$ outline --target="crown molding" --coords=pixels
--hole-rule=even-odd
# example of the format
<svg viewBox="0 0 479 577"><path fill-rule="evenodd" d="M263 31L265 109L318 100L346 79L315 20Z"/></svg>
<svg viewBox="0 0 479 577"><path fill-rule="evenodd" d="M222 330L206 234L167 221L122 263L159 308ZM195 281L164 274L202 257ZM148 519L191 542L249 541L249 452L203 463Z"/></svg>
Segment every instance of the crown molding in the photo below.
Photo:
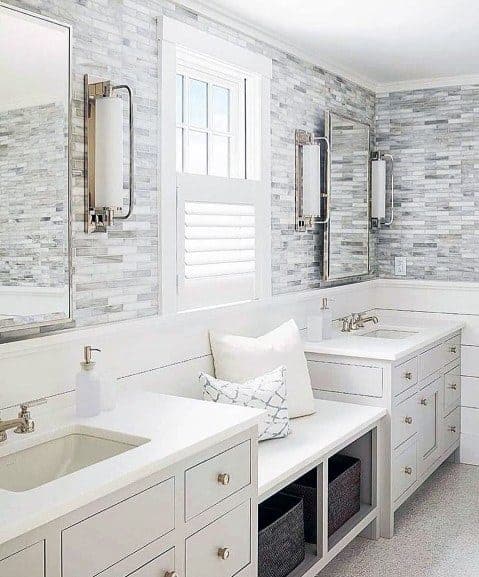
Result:
<svg viewBox="0 0 479 577"><path fill-rule="evenodd" d="M272 33L266 29L238 16L232 16L223 10L212 2L205 2L202 0L172 0L174 4L186 9L238 31L256 40L262 41L273 47L321 68L332 74L354 83L371 92L376 93L378 84L369 78L336 63L319 58L314 52L305 51L289 43L279 39Z"/></svg>
<svg viewBox="0 0 479 577"><path fill-rule="evenodd" d="M474 74L472 75L461 75L436 78L427 78L415 80L411 80L385 83L378 83L376 86L376 92L377 96L386 96L392 92L398 92L429 89L442 88L453 86L479 85L479 74Z"/></svg>

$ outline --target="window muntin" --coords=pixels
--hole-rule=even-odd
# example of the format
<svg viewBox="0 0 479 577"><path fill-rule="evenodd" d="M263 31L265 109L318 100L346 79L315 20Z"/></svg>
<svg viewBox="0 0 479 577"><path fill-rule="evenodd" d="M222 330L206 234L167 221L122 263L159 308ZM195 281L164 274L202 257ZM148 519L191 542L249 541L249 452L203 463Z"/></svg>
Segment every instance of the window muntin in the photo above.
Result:
<svg viewBox="0 0 479 577"><path fill-rule="evenodd" d="M245 178L245 78L240 75L215 74L180 64L177 66L176 89L176 104L177 172L233 178Z"/></svg>

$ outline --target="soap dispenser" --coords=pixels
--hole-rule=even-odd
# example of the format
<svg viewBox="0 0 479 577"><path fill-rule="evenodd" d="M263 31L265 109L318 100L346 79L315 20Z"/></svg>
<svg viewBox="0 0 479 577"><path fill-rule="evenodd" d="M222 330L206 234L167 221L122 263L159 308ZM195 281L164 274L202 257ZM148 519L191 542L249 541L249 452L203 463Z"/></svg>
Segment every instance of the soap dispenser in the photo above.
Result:
<svg viewBox="0 0 479 577"><path fill-rule="evenodd" d="M100 352L100 349L93 348L90 346L84 346L84 359L81 363L81 368L76 377L76 413L78 417L92 417L97 415L101 412L102 404L102 392L101 381L96 369L95 370L96 363L92 361L92 352L96 351Z"/></svg>
<svg viewBox="0 0 479 577"><path fill-rule="evenodd" d="M308 317L307 330L308 340L313 341L319 341L329 339L332 337L332 314L331 310L328 306L328 298L323 296L321 308L318 314L314 315Z"/></svg>

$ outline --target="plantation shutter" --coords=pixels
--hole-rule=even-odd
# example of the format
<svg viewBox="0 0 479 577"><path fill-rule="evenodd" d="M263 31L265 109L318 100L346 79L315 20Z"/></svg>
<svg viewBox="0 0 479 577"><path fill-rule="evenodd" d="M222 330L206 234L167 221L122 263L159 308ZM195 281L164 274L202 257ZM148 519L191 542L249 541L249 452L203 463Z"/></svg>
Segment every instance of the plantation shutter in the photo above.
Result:
<svg viewBox="0 0 479 577"><path fill-rule="evenodd" d="M182 310L255 299L258 253L257 231L259 223L257 205L261 187L257 181L185 174L177 174L177 283L179 306Z"/></svg>

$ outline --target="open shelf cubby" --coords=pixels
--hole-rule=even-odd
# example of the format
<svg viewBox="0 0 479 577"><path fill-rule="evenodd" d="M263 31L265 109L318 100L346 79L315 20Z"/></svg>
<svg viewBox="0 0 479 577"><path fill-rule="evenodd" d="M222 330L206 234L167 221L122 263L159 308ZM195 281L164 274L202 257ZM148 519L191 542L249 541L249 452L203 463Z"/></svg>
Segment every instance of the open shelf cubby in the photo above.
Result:
<svg viewBox="0 0 479 577"><path fill-rule="evenodd" d="M373 519L369 520L377 505L376 490L377 485L376 472L376 438L372 431L370 431L353 442L340 451L340 454L360 459L361 465L360 494L360 508L358 512L349 519L331 535L328 538L328 551L334 550L345 539L349 542L353 538L368 525Z"/></svg>
<svg viewBox="0 0 479 577"><path fill-rule="evenodd" d="M379 538L378 486L378 426L374 423L369 428L350 437L348 441L338 442L337 446L314 459L310 459L276 484L275 489L303 499L305 534L305 559L285 577L314 577L343 549L358 535L374 539ZM336 506L330 517L330 495ZM337 480L336 486L330 490L329 478ZM265 495L263 502L276 492L271 491ZM329 535L330 518L335 530ZM359 460L361 470L359 476L358 463L354 460ZM354 458L350 459L338 459L338 456Z"/></svg>

